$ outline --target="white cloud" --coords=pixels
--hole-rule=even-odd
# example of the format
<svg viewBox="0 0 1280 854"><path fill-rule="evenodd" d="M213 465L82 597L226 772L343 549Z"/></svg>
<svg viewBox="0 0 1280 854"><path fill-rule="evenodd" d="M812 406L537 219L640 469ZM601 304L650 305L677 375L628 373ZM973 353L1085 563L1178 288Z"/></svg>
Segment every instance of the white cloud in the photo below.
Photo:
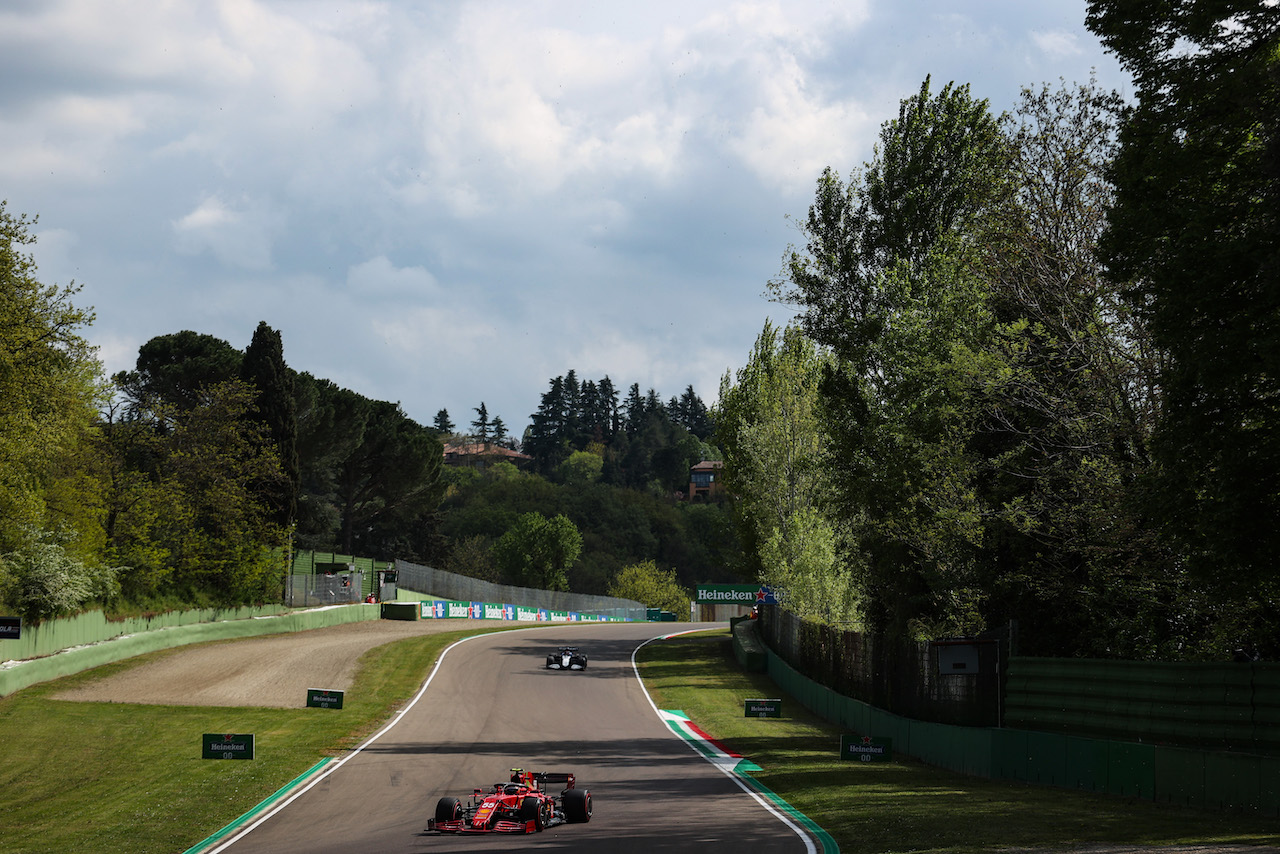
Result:
<svg viewBox="0 0 1280 854"><path fill-rule="evenodd" d="M384 254L349 268L347 279L348 292L359 297L381 297L392 296L422 299L426 297L438 295L439 287L435 277L422 266L396 268Z"/></svg>
<svg viewBox="0 0 1280 854"><path fill-rule="evenodd" d="M1032 41L1041 52L1055 59L1081 55L1083 52L1076 34L1059 30L1052 31L1032 31L1031 36Z"/></svg>
<svg viewBox="0 0 1280 854"><path fill-rule="evenodd" d="M237 210L215 195L204 199L198 206L172 224L176 240L176 248L181 254L195 255L208 251L225 266L258 271L269 270L272 266L271 252L273 232L280 227L279 218L268 210L263 203L243 202Z"/></svg>

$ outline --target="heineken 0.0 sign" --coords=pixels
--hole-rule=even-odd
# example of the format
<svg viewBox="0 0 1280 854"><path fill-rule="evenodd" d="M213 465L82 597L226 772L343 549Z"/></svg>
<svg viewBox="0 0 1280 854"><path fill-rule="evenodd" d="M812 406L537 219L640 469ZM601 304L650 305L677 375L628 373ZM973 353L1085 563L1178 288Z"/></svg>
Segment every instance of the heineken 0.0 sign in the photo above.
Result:
<svg viewBox="0 0 1280 854"><path fill-rule="evenodd" d="M207 759L246 759L250 760L254 758L254 734L204 734L202 758Z"/></svg>
<svg viewBox="0 0 1280 854"><path fill-rule="evenodd" d="M781 699L745 699L744 704L744 717L770 717L777 718L781 717Z"/></svg>
<svg viewBox="0 0 1280 854"><path fill-rule="evenodd" d="M344 691L325 689L307 689L306 707L338 709L343 707Z"/></svg>
<svg viewBox="0 0 1280 854"><path fill-rule="evenodd" d="M841 758L865 762L888 761L892 760L892 738L875 738L868 736L841 735Z"/></svg>

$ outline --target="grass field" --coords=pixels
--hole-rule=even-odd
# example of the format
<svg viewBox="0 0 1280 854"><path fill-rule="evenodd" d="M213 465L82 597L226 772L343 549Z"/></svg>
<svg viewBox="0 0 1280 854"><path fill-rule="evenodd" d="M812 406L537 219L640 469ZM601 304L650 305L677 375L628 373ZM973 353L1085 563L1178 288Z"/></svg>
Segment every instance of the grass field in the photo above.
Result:
<svg viewBox="0 0 1280 854"><path fill-rule="evenodd" d="M727 631L685 636L644 646L637 657L645 683L659 708L683 710L699 727L733 751L759 764L763 770L751 775L815 821L837 841L843 854L1007 852L1011 849L1064 850L1089 846L1257 845L1280 846L1280 820L1164 807L1143 801L1037 786L1002 783L951 773L898 756L889 763L855 763L839 760L839 730L811 715L786 697L766 675L742 672L733 656ZM761 697L783 697L783 718L744 718L743 700Z"/></svg>

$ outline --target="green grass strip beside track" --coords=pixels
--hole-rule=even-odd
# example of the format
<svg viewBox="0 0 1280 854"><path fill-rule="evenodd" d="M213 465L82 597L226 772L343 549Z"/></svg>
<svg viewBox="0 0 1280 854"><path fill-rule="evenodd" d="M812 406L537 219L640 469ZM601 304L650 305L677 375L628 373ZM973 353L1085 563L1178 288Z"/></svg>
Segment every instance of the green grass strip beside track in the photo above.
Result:
<svg viewBox="0 0 1280 854"><path fill-rule="evenodd" d="M270 796L229 824L187 850L182 854L197 854L215 846L227 837L236 832L247 823L289 795L298 787L326 766L336 760L331 757L326 757L282 787Z"/></svg>
<svg viewBox="0 0 1280 854"><path fill-rule="evenodd" d="M689 744L709 761L730 773L759 795L767 800L777 809L802 826L821 847L824 854L839 854L839 847L833 838L814 821L752 776L751 772L762 770L759 765L747 759L727 754L712 742L695 732L689 727L676 725L675 718L692 724L691 718L680 710L661 710L662 719L669 729Z"/></svg>

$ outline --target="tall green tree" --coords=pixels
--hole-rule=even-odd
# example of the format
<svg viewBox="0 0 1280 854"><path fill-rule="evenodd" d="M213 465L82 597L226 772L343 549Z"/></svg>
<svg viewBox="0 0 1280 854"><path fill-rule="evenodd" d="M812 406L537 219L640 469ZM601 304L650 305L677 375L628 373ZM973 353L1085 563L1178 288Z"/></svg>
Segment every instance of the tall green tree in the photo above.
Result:
<svg viewBox="0 0 1280 854"><path fill-rule="evenodd" d="M33 539L57 533L59 546L70 550L71 559L94 565L101 556L101 483L94 470L97 409L106 396L100 365L81 331L93 321L93 310L74 305L81 288L73 283L65 286L45 285L38 280L38 270L28 247L35 244L34 219L10 213L0 200L0 553L38 544Z"/></svg>
<svg viewBox="0 0 1280 854"><path fill-rule="evenodd" d="M690 613L692 597L687 589L680 585L674 569L660 569L652 559L623 567L609 584L607 595L639 602L649 607L665 610L676 615L678 619L685 620Z"/></svg>
<svg viewBox="0 0 1280 854"><path fill-rule="evenodd" d="M786 279L771 284L777 297L801 307L800 323L808 335L831 350L837 361L825 372L822 393L832 451L829 457L837 511L854 526L847 563L860 573L861 605L870 629L896 636L970 630L982 595L975 588L975 551L982 538L982 512L972 488L978 461L969 447L975 421L972 379L996 369L986 353L992 325L984 279L979 274L983 223L1010 195L1010 147L987 103L971 97L967 86L948 85L934 95L927 79L916 95L903 101L897 118L883 125L873 161L846 184L832 169L823 173L804 228L805 250L792 250L786 261Z"/></svg>
<svg viewBox="0 0 1280 854"><path fill-rule="evenodd" d="M141 346L134 371L118 372L113 378L131 407L154 410L153 404L164 404L166 408L180 413L202 405L204 392L215 385L239 378L243 354L225 341L211 335L185 330L180 332L154 337Z"/></svg>
<svg viewBox="0 0 1280 854"><path fill-rule="evenodd" d="M514 526L501 536L492 549L495 562L513 584L544 590L569 590L567 570L577 560L582 548L582 537L577 527L564 514L549 518L538 512L523 513L516 521Z"/></svg>
<svg viewBox="0 0 1280 854"><path fill-rule="evenodd" d="M343 551L349 554L360 553L383 559L418 556L432 534L432 516L443 496L441 477L444 450L433 432L409 419L396 403L372 401L360 441L336 466L335 497L341 520L340 541ZM399 546L408 546L412 542L414 552L395 554ZM410 535L408 540L400 539L402 532Z"/></svg>
<svg viewBox="0 0 1280 854"><path fill-rule="evenodd" d="M443 408L437 412L433 421L433 427L441 437L447 436L452 434L454 430L454 425L450 418L447 409Z"/></svg>
<svg viewBox="0 0 1280 854"><path fill-rule="evenodd" d="M492 427L487 408L483 400L480 405L473 410L476 412L476 417L471 423L471 434L474 440L482 445L487 444L492 437Z"/></svg>
<svg viewBox="0 0 1280 854"><path fill-rule="evenodd" d="M1128 284L1128 297L1146 322L1163 359L1158 379L1162 397L1153 445L1158 467L1151 510L1164 520L1166 534L1180 544L1196 574L1242 617L1238 633L1276 637L1280 620L1280 583L1275 560L1280 544L1280 332L1280 13L1266 0L1147 4L1134 0L1092 0L1086 23L1134 77L1135 103L1124 111L1119 153L1111 171L1117 201L1101 248L1113 276Z"/></svg>
<svg viewBox="0 0 1280 854"><path fill-rule="evenodd" d="M366 429L373 414L373 401L324 379L318 379L305 372L294 375L295 394L299 436L298 440L300 488L295 542L302 548L329 550L339 545L342 517L339 489L344 462L363 444Z"/></svg>
<svg viewBox="0 0 1280 854"><path fill-rule="evenodd" d="M271 509L276 522L286 528L292 525L296 516L300 479L298 455L298 429L292 373L284 361L282 340L279 332L269 327L264 321L259 323L241 362L240 378L257 392L249 416L261 424L273 443L280 461L282 479L278 482L261 484L260 489L264 500Z"/></svg>
<svg viewBox="0 0 1280 854"><path fill-rule="evenodd" d="M122 493L113 500L112 549L117 561L125 565L120 578L125 593L135 599L161 594L204 595L224 605L267 601L278 597L284 568L279 556L287 536L259 495L256 485L281 479L279 456L261 424L247 417L256 392L238 379L204 387L198 404L182 411L154 399L146 409L133 407L130 420L108 434L124 443L117 446L127 462L140 441L145 445L145 468L137 476L117 481Z"/></svg>
<svg viewBox="0 0 1280 854"><path fill-rule="evenodd" d="M735 499L744 542L751 545L759 581L786 591L789 608L798 614L823 621L841 622L854 619L856 592L847 564L837 563L837 539L848 530L832 511L827 432L821 422L819 386L831 358L793 325L781 330L766 322L747 363L732 381L727 374L722 383L716 417L717 439L724 452L723 486Z"/></svg>

